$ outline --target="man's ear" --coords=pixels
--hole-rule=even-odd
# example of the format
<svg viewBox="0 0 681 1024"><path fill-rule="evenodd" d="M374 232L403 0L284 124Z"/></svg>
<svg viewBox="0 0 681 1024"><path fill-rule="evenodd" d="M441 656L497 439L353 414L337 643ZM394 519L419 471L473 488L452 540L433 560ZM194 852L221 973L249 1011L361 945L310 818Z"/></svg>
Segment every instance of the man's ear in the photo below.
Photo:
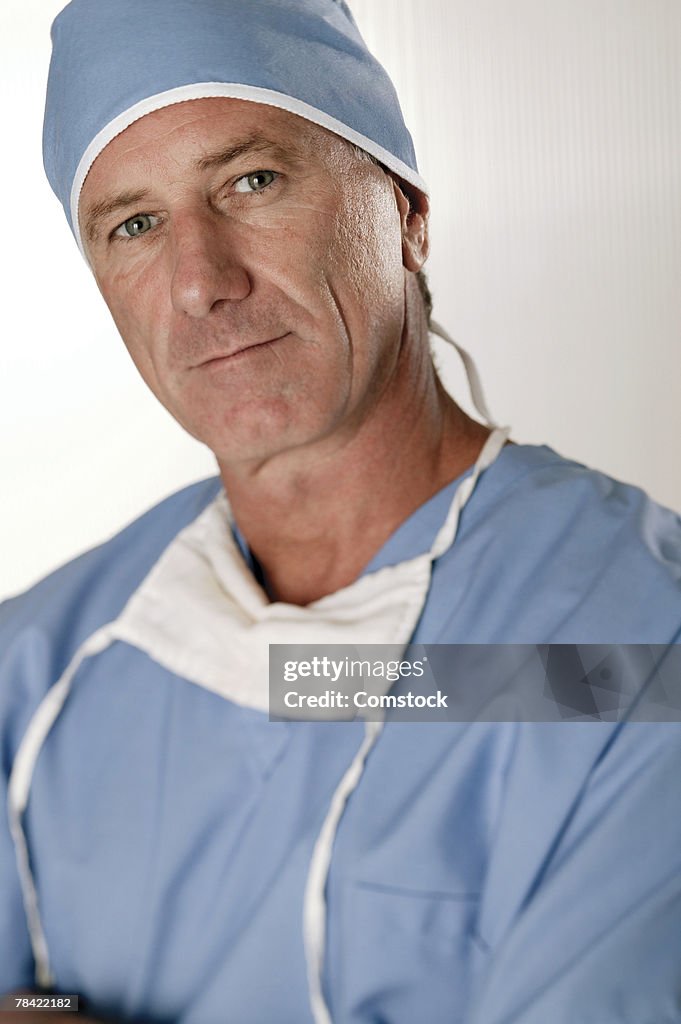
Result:
<svg viewBox="0 0 681 1024"><path fill-rule="evenodd" d="M428 256L429 248L428 226L429 204L428 197L423 193L415 189L407 195L402 184L393 177L392 181L396 202L400 217L402 234L402 252L403 264L407 270L415 273L421 270Z"/></svg>

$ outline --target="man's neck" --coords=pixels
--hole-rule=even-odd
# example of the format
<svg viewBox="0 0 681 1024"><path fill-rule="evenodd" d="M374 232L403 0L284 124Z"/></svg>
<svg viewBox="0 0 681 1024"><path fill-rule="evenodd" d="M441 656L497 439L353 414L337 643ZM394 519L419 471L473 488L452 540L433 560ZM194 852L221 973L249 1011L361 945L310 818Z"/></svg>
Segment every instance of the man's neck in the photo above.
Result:
<svg viewBox="0 0 681 1024"><path fill-rule="evenodd" d="M431 363L426 336L419 360L410 359L367 417L348 437L328 439L324 444L278 456L252 467L221 465L221 473L237 524L265 575L269 593L277 600L304 606L351 583L392 534L415 510L474 463L490 431L465 415L441 387Z"/></svg>

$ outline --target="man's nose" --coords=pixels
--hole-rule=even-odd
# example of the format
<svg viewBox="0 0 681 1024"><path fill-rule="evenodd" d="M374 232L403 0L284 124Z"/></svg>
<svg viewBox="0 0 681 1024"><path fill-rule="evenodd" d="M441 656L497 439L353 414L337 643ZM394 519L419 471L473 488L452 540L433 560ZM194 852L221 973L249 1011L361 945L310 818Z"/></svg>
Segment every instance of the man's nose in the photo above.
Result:
<svg viewBox="0 0 681 1024"><path fill-rule="evenodd" d="M172 266L171 295L174 311L196 318L206 317L218 302L239 302L250 294L252 284L247 270L239 256L238 229L232 230L224 218L207 212L202 214L187 214L177 217L172 228Z"/></svg>

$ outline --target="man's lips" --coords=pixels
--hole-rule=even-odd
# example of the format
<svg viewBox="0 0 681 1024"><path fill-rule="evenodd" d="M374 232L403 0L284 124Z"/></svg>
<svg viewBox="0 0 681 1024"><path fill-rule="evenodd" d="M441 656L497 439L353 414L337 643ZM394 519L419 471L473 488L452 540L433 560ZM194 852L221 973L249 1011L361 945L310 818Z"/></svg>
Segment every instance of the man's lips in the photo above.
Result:
<svg viewBox="0 0 681 1024"><path fill-rule="evenodd" d="M202 360L200 363L196 364L194 368L202 368L224 363L235 359L257 349L261 349L270 346L286 337L291 332L289 332L273 338L241 345L231 351L219 353Z"/></svg>

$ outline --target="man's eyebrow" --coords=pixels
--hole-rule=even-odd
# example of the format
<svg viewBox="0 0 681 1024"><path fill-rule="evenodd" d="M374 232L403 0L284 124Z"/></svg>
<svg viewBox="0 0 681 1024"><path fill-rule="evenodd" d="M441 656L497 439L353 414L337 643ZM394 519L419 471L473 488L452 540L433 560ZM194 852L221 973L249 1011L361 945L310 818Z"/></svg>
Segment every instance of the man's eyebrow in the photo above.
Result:
<svg viewBox="0 0 681 1024"><path fill-rule="evenodd" d="M207 155L196 162L197 169L201 171L211 170L229 163L247 153L257 153L268 152L280 159L294 160L298 151L293 147L285 149L263 135L253 134L224 148Z"/></svg>
<svg viewBox="0 0 681 1024"><path fill-rule="evenodd" d="M142 202L149 194L148 189L140 189L126 191L108 196L93 204L87 211L85 215L85 234L88 241L93 242L98 238L100 222L118 210Z"/></svg>

